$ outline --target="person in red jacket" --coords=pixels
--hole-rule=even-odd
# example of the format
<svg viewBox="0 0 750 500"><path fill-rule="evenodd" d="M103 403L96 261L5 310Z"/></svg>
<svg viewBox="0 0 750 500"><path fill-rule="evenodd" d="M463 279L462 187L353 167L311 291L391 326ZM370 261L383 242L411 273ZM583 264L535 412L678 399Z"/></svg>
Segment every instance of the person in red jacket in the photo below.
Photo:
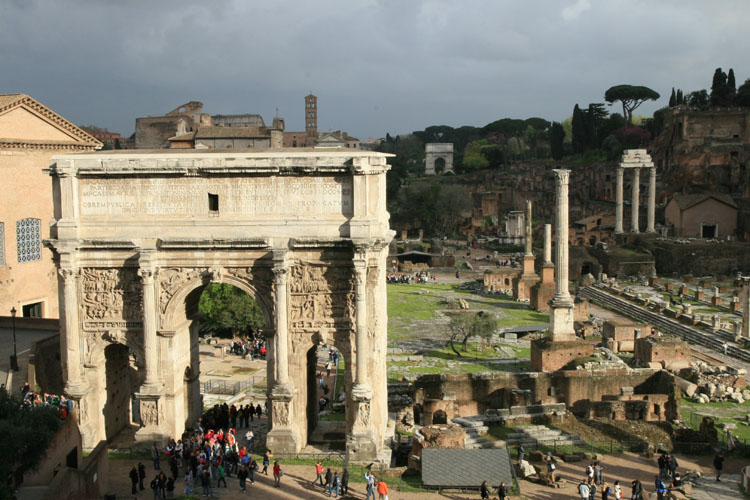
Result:
<svg viewBox="0 0 750 500"><path fill-rule="evenodd" d="M283 474L279 463L276 460L274 463L273 470L274 482L274 486L278 488L280 487L280 483L281 477Z"/></svg>
<svg viewBox="0 0 750 500"><path fill-rule="evenodd" d="M382 480L380 480L377 486L377 491L379 495L379 500L387 500L388 494L388 487L386 482Z"/></svg>

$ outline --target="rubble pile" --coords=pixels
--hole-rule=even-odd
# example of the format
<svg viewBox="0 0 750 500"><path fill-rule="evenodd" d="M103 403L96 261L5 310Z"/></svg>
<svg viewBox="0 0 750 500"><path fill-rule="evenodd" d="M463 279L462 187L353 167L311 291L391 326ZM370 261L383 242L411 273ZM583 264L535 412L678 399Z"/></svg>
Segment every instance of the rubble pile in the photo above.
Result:
<svg viewBox="0 0 750 500"><path fill-rule="evenodd" d="M691 362L691 367L680 371L680 376L695 386L682 385L683 392L697 403L702 403L732 401L740 404L750 399L750 390L745 389L747 383L745 370L724 366L713 366L701 361Z"/></svg>

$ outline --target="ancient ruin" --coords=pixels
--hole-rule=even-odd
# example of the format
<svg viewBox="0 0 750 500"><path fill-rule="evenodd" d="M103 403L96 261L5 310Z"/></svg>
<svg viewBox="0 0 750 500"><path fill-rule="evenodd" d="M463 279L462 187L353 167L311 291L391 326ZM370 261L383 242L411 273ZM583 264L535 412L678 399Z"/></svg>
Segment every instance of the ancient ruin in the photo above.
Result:
<svg viewBox="0 0 750 500"><path fill-rule="evenodd" d="M429 143L425 145L425 175L431 176L437 174L436 163L437 160L441 160L444 166L442 170L441 174L454 173L453 166L453 143Z"/></svg>
<svg viewBox="0 0 750 500"><path fill-rule="evenodd" d="M66 392L75 402L84 448L91 448L132 423L138 424L137 441L160 441L180 435L203 412L199 390L198 323L194 321L197 301L204 286L209 282L229 283L251 295L262 309L269 341L268 388L270 423L267 445L276 454L297 453L305 446L316 423L315 379L308 360L319 344L334 345L346 359L345 387L347 448L353 460L376 460L383 450L387 421L385 268L388 244L393 237L385 204L386 154L357 151L254 151L209 152L186 151L78 154L54 157L50 169L55 191L55 217L48 246L53 250L60 277L62 366Z"/></svg>
<svg viewBox="0 0 750 500"><path fill-rule="evenodd" d="M631 232L639 233L640 177L640 168L649 168L648 204L647 209L647 225L646 232L654 232L656 195L656 173L654 164L645 149L630 149L623 152L622 158L617 170L616 199L616 218L615 233L623 233L623 186L625 169L632 170L632 198L631 207L632 211L631 220Z"/></svg>

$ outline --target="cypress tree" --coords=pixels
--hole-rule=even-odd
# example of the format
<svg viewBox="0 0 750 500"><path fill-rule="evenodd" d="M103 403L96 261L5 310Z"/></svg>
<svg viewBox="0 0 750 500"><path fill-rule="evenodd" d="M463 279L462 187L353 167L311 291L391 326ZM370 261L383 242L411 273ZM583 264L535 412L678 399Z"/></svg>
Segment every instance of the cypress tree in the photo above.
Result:
<svg viewBox="0 0 750 500"><path fill-rule="evenodd" d="M685 104L685 101L683 93L681 89L679 89L677 90L676 99L676 105L680 105Z"/></svg>
<svg viewBox="0 0 750 500"><path fill-rule="evenodd" d="M668 106L670 107L674 107L677 103L676 100L676 96L675 89L676 88L672 87L671 93Z"/></svg>
<svg viewBox="0 0 750 500"><path fill-rule="evenodd" d="M563 153L564 149L563 145L565 134L565 132L561 124L557 122L553 122L550 131L550 143L551 155L553 159L558 161L563 158Z"/></svg>
<svg viewBox="0 0 750 500"><path fill-rule="evenodd" d="M572 119L572 142L573 150L575 154L583 153L585 151L587 143L586 139L587 137L586 127L584 115L582 111L577 104L574 107Z"/></svg>
<svg viewBox="0 0 750 500"><path fill-rule="evenodd" d="M721 68L716 68L715 72L713 76L710 98L710 102L712 106L719 106L725 104L727 91L727 75L723 72Z"/></svg>

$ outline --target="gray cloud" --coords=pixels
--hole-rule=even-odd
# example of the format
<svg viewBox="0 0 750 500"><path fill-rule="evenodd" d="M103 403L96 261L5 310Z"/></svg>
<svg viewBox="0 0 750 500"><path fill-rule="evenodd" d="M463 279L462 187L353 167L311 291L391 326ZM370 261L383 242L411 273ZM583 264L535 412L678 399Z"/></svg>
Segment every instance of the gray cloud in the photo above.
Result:
<svg viewBox="0 0 750 500"><path fill-rule="evenodd" d="M209 113L258 112L269 122L277 107L291 129L303 129L303 96L311 91L319 96L321 129L344 129L362 138L407 132L435 124L481 125L499 118L539 116L560 121L571 114L574 103L602 102L605 88L620 83L646 84L662 94L661 101L638 109L645 114L665 104L672 86L688 91L708 87L715 67L734 68L739 85L750 73L744 50L750 19L750 3L738 0L710 4L699 0L628 0L593 2L585 0L516 2L426 0L294 1L176 1L17 0L0 3L0 92L26 92L77 123L93 123L130 135L136 116L159 115L189 100L202 100Z"/></svg>

